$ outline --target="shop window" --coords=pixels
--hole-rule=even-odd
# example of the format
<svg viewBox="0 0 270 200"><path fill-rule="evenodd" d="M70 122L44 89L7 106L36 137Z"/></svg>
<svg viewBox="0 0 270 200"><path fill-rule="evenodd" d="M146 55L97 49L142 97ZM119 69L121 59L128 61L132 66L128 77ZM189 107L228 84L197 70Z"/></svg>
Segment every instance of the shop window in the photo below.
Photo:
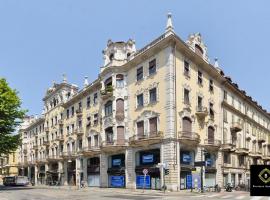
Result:
<svg viewBox="0 0 270 200"><path fill-rule="evenodd" d="M192 160L192 156L191 152L187 151L181 151L180 156L180 160L181 158L180 163L186 165L191 165L193 161Z"/></svg>

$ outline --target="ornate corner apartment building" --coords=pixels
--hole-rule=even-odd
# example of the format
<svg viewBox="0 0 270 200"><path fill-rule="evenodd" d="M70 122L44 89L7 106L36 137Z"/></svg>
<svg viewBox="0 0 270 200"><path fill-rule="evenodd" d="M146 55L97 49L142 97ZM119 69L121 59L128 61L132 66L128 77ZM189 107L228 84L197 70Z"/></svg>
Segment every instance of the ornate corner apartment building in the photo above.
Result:
<svg viewBox="0 0 270 200"><path fill-rule="evenodd" d="M44 98L44 112L42 116L20 131L23 138L23 143L19 150L19 171L38 184L79 185L82 180L89 186L112 187L141 188L143 183L143 170L148 169L145 188L160 189L165 181L168 189L173 190L187 189L193 187L198 187L201 183L201 174L204 186L223 185L230 181L233 185L249 184L249 165L268 163L270 156L269 126L270 118L268 113L226 76L220 68L217 61L212 65L207 55L207 48L203 42L200 34L191 34L186 42L179 38L174 31L170 14L168 14L166 32L141 49L137 51L133 39L126 42L114 42L109 40L103 52L104 64L97 79L89 84L86 78L83 88L79 90L77 86L68 83L64 76L62 83L56 84L49 88ZM202 173L197 165L197 161L205 161ZM170 173L166 174L161 169L160 162Z"/></svg>

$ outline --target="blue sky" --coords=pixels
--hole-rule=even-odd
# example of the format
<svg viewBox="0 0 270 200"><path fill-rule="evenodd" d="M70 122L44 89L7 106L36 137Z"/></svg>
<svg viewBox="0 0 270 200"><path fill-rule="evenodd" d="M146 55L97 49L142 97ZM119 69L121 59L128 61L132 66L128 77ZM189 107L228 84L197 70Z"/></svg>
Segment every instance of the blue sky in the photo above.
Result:
<svg viewBox="0 0 270 200"><path fill-rule="evenodd" d="M68 81L82 86L84 76L88 76L90 81L95 79L103 62L101 52L105 47L108 39L115 41L122 40L135 39L137 48L139 49L163 33L165 29L167 11L172 12L175 31L185 41L190 33L200 32L208 48L208 53L211 60L217 57L221 66L225 72L264 107L270 110L270 95L268 91L270 68L268 60L270 43L269 37L270 33L270 1L232 0L221 1L211 0L191 0L187 1L175 0L138 0L134 1L122 0L107 1L103 0L94 1L82 0L0 0L0 77L5 77L13 88L18 90L23 102L23 107L29 110L29 114L41 114L43 104L42 99L46 90L54 80L57 82L61 81L63 72L67 74Z"/></svg>

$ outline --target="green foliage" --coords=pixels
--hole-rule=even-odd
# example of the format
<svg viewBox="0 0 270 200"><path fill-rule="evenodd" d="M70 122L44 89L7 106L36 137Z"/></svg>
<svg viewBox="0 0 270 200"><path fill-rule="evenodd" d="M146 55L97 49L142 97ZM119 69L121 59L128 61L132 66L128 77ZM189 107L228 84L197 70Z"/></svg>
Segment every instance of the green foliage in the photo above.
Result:
<svg viewBox="0 0 270 200"><path fill-rule="evenodd" d="M5 79L1 78L0 79L0 155L7 154L11 152L16 150L18 146L21 142L20 135L14 135L14 132L16 129L20 124L26 112L26 111L21 109L21 103L20 99L17 94L18 94L16 90L11 89Z"/></svg>

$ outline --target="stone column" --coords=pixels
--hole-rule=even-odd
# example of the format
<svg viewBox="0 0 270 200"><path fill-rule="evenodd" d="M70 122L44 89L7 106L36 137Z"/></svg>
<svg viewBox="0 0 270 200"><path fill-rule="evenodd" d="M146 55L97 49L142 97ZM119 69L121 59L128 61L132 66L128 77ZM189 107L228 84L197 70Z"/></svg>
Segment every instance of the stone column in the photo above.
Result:
<svg viewBox="0 0 270 200"><path fill-rule="evenodd" d="M38 167L36 164L34 167L34 182L36 186L38 183Z"/></svg>
<svg viewBox="0 0 270 200"><path fill-rule="evenodd" d="M83 173L83 177L85 184L86 187L88 182L87 167L87 158L83 158L83 168L82 169Z"/></svg>
<svg viewBox="0 0 270 200"><path fill-rule="evenodd" d="M47 184L47 172L49 169L48 163L46 163L45 166L45 184Z"/></svg>
<svg viewBox="0 0 270 200"><path fill-rule="evenodd" d="M28 177L29 181L33 181L31 179L31 168L32 167L28 166Z"/></svg>
<svg viewBox="0 0 270 200"><path fill-rule="evenodd" d="M101 153L100 158L100 186L103 187L108 187L108 176L107 172L108 166L108 156L104 154L106 153Z"/></svg>
<svg viewBox="0 0 270 200"><path fill-rule="evenodd" d="M228 183L231 183L231 172L229 172L228 175Z"/></svg>
<svg viewBox="0 0 270 200"><path fill-rule="evenodd" d="M81 165L81 158L79 157L80 158L76 158L76 185L79 190L80 188L80 184L81 180L80 179Z"/></svg>
<svg viewBox="0 0 270 200"><path fill-rule="evenodd" d="M63 181L63 185L67 186L68 184L68 176L67 165L67 161L64 161L63 164L63 170L64 174Z"/></svg>
<svg viewBox="0 0 270 200"><path fill-rule="evenodd" d="M126 148L125 158L126 174L126 188L131 189L136 189L136 182L135 165L135 152L132 148L128 148L127 150Z"/></svg>
<svg viewBox="0 0 270 200"><path fill-rule="evenodd" d="M235 186L238 186L239 182L239 176L238 175L240 174L236 173L235 174Z"/></svg>
<svg viewBox="0 0 270 200"><path fill-rule="evenodd" d="M63 185L63 177L64 179L63 174L63 164L60 160L58 163L58 173L59 171L58 181L60 181L60 185Z"/></svg>

